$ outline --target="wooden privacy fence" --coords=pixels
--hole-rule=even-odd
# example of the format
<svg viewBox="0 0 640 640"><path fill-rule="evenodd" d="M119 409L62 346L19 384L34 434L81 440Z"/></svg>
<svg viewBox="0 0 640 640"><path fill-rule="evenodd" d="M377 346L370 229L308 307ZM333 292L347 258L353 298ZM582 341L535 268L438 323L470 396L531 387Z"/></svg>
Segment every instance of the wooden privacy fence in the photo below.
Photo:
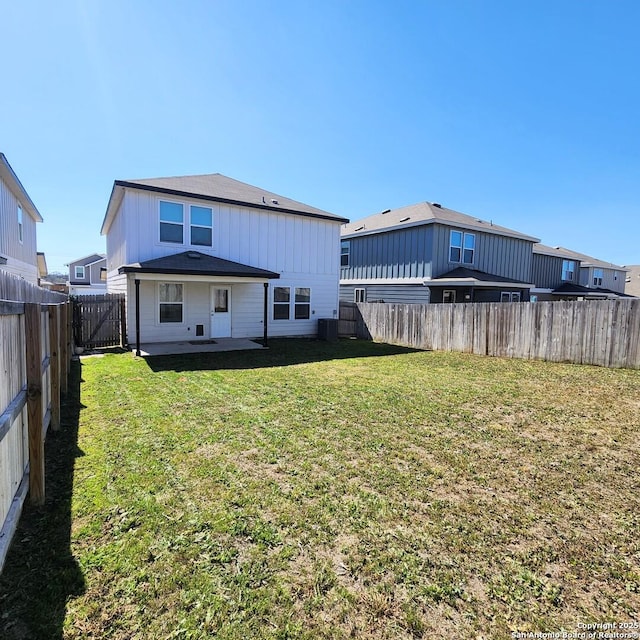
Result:
<svg viewBox="0 0 640 640"><path fill-rule="evenodd" d="M58 430L60 423L60 394L67 391L71 347L70 311L66 296L53 294L26 283L16 285L12 292L33 300L38 298L56 300L56 303L24 302L0 300L0 567L1 571L22 510L27 491L35 504L43 504L45 495L44 476L44 441L48 427ZM0 274L0 286L7 281L6 274ZM0 291L7 292L8 286Z"/></svg>
<svg viewBox="0 0 640 640"><path fill-rule="evenodd" d="M102 295L94 295L78 296L73 298L73 328L75 345L86 349L115 346L125 346L127 341L126 334L125 296L121 294L104 294Z"/></svg>
<svg viewBox="0 0 640 640"><path fill-rule="evenodd" d="M600 301L570 301L522 303L417 304L358 303L355 323L357 337L429 350L459 351L484 355L588 364L610 367L640 368L640 299L620 299Z"/></svg>

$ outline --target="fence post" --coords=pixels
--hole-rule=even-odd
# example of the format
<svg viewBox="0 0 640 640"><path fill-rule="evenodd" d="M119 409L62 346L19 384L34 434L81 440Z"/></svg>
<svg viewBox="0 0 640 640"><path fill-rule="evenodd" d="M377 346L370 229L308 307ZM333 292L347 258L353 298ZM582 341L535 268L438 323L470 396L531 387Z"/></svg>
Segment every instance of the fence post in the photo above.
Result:
<svg viewBox="0 0 640 640"><path fill-rule="evenodd" d="M60 387L62 394L66 395L68 390L68 384L67 361L69 357L67 346L67 327L68 307L68 303L63 303L60 307L59 347L60 351Z"/></svg>
<svg viewBox="0 0 640 640"><path fill-rule="evenodd" d="M25 303L25 331L26 353L27 393L28 434L29 450L29 481L30 499L33 504L38 505L44 504L45 492L43 423L42 400L42 362L40 326L41 318L41 308L39 303Z"/></svg>
<svg viewBox="0 0 640 640"><path fill-rule="evenodd" d="M59 322L59 305L48 305L49 317L50 360L51 384L51 426L54 431L59 429L60 425L60 355Z"/></svg>

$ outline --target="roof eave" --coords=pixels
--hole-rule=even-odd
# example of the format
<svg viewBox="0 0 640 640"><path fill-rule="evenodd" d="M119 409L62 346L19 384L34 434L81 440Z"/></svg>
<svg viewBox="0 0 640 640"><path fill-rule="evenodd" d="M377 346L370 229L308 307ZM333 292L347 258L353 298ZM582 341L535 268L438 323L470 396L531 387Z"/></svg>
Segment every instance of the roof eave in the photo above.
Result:
<svg viewBox="0 0 640 640"><path fill-rule="evenodd" d="M281 213L284 213L327 220L341 224L349 223L349 219L328 214L315 213L257 203L243 201L189 192L150 185L144 185L128 181L116 180L114 183L114 191L117 187L134 189L165 194L185 198L193 198L213 202L253 208ZM107 233L104 229L103 223L103 233Z"/></svg>
<svg viewBox="0 0 640 640"><path fill-rule="evenodd" d="M137 273L168 275L180 275L232 277L245 278L251 278L274 279L280 278L280 274L273 272L266 271L250 273L240 273L231 271L219 270L188 270L176 268L160 268L146 267L131 265L124 265L118 269L118 274Z"/></svg>
<svg viewBox="0 0 640 640"><path fill-rule="evenodd" d="M21 205L25 208L31 217L37 222L43 222L43 219L27 192L4 155L0 151L0 176L4 178L11 190L18 193Z"/></svg>

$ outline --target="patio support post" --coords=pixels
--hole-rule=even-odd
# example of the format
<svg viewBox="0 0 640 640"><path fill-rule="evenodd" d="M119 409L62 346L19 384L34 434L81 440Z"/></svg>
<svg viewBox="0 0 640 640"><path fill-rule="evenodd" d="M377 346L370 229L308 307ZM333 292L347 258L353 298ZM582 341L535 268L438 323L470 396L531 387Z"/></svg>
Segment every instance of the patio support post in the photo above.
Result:
<svg viewBox="0 0 640 640"><path fill-rule="evenodd" d="M263 323L263 346L267 348L268 334L268 289L269 285L267 281L264 284L264 300Z"/></svg>
<svg viewBox="0 0 640 640"><path fill-rule="evenodd" d="M141 356L140 347L140 279L135 279L135 304L136 326L136 356Z"/></svg>

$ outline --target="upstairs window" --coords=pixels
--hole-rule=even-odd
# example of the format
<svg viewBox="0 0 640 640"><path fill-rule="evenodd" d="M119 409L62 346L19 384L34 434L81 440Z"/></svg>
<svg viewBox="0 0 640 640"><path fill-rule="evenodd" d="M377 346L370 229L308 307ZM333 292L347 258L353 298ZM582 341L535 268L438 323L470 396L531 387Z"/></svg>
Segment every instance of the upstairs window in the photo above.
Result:
<svg viewBox="0 0 640 640"><path fill-rule="evenodd" d="M24 232L23 231L23 213L22 208L19 204L17 210L18 232L18 239L21 244L23 243Z"/></svg>
<svg viewBox="0 0 640 640"><path fill-rule="evenodd" d="M342 240L341 243L341 250L340 263L341 267L345 267L349 266L350 262L350 240Z"/></svg>
<svg viewBox="0 0 640 640"><path fill-rule="evenodd" d="M450 233L450 240L449 261L452 262L467 264L474 264L475 250L475 234L471 233L465 233L452 230Z"/></svg>
<svg viewBox="0 0 640 640"><path fill-rule="evenodd" d="M596 286L602 286L603 282L603 269L598 268L594 268L593 271L593 285Z"/></svg>
<svg viewBox="0 0 640 640"><path fill-rule="evenodd" d="M184 242L183 238L184 216L184 208L182 204L172 202L160 201L160 241L165 242L181 244Z"/></svg>
<svg viewBox="0 0 640 640"><path fill-rule="evenodd" d="M195 206L190 206L190 236L192 245L212 247L212 209L207 207Z"/></svg>
<svg viewBox="0 0 640 640"><path fill-rule="evenodd" d="M575 269L575 262L568 260L563 260L562 269L562 281L573 281L574 277Z"/></svg>
<svg viewBox="0 0 640 640"><path fill-rule="evenodd" d="M159 283L159 319L160 323L183 323L183 285L180 283Z"/></svg>
<svg viewBox="0 0 640 640"><path fill-rule="evenodd" d="M354 291L354 302L358 303L359 302L366 302L366 289L364 288L355 288Z"/></svg>
<svg viewBox="0 0 640 640"><path fill-rule="evenodd" d="M83 266L75 266L74 271L75 279L85 279L85 267Z"/></svg>
<svg viewBox="0 0 640 640"><path fill-rule="evenodd" d="M295 292L295 306L294 315L295 319L310 319L310 288L305 287L301 288L296 287Z"/></svg>

